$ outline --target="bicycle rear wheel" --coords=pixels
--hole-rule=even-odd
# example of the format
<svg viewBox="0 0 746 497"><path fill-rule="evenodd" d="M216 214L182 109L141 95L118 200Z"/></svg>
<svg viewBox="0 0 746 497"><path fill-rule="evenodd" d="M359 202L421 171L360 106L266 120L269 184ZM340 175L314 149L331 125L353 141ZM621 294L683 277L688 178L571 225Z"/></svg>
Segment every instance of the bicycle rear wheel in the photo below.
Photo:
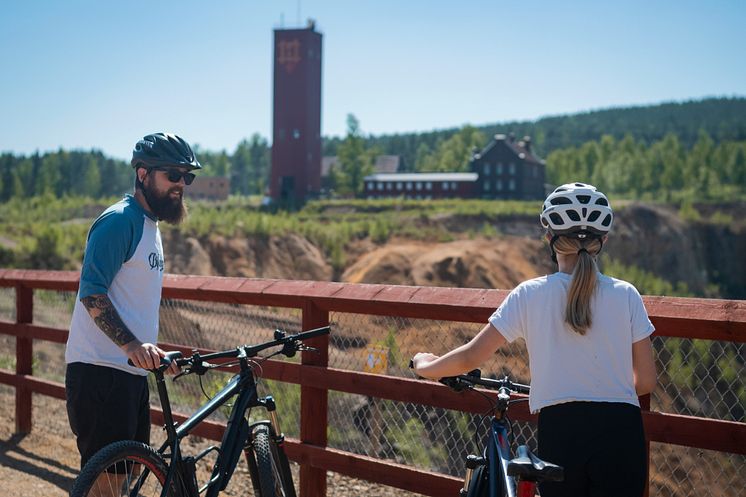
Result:
<svg viewBox="0 0 746 497"><path fill-rule="evenodd" d="M258 425L253 432L252 442L247 455L253 486L258 497L296 497L288 460L283 449L275 442L268 425Z"/></svg>
<svg viewBox="0 0 746 497"><path fill-rule="evenodd" d="M70 493L70 497L118 497L122 496L157 497L161 495L167 472L166 465L162 457L151 447L143 443L132 441L123 441L110 444L99 451L87 463L76 480ZM170 491L168 496L175 496L176 492Z"/></svg>

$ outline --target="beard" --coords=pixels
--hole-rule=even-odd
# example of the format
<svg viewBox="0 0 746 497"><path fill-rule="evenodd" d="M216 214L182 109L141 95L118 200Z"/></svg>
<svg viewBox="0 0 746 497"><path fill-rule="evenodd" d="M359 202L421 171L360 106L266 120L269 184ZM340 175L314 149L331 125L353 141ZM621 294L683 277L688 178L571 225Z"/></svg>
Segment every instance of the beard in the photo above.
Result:
<svg viewBox="0 0 746 497"><path fill-rule="evenodd" d="M170 188L164 192L160 192L154 187L152 182L147 181L142 184L142 192L152 212L158 219L171 224L178 224L186 218L188 213L186 204L183 201L183 189L176 187ZM171 197L171 192L180 192L179 196L175 198Z"/></svg>

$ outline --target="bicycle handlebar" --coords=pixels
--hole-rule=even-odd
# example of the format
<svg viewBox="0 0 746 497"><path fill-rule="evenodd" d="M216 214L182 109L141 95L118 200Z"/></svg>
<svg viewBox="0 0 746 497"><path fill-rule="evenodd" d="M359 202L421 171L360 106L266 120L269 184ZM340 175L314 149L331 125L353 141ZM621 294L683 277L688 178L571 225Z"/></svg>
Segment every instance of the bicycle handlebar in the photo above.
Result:
<svg viewBox="0 0 746 497"><path fill-rule="evenodd" d="M285 348L281 351L286 355L291 356L297 349L293 346L298 342L331 333L330 332L330 326L325 326L291 335L287 335L283 330L275 330L275 339L270 341L255 345L243 345L233 349L202 355L196 353L189 357L183 357L182 352L178 351L167 352L165 357L161 357L161 362L159 367L151 371L163 372L169 367L174 360L180 366L190 365L195 366L199 369L206 368L211 365L206 364L206 360L225 358L254 357L260 352L271 347L282 345L291 345L291 348ZM200 365L194 364L195 359L199 360ZM128 359L128 364L135 365Z"/></svg>
<svg viewBox="0 0 746 497"><path fill-rule="evenodd" d="M530 394L530 386L512 382L508 377L497 379L481 378L481 371L477 369L470 372L465 375L460 375L452 377L441 378L439 381L453 389L459 391L474 385L482 386L494 390L499 390L503 388L517 393L526 394Z"/></svg>
<svg viewBox="0 0 746 497"><path fill-rule="evenodd" d="M260 352L271 347L293 343L324 335L329 334L330 330L330 326L326 326L291 335L286 335L284 331L279 330L275 330L275 339L261 344L253 345L243 345L234 349L217 352L200 356L200 359L205 360L225 358L237 358L245 355L245 357L254 357ZM182 361L177 362L182 366ZM190 359L185 359L183 361L187 361Z"/></svg>
<svg viewBox="0 0 746 497"><path fill-rule="evenodd" d="M489 389L498 390L505 388L513 392L524 394L530 394L530 386L512 382L507 376L502 379L496 379L482 378L480 369L475 369L464 375L460 375L440 378L438 381L443 384L456 391L461 391L476 385L482 386ZM414 368L413 361L410 359L409 366L410 370Z"/></svg>

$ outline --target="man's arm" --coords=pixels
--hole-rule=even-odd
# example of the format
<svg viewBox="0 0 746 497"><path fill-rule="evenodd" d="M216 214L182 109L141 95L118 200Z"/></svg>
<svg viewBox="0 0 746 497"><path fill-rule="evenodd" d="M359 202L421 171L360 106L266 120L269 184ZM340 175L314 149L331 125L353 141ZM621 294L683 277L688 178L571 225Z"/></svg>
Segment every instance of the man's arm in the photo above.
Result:
<svg viewBox="0 0 746 497"><path fill-rule="evenodd" d="M107 294L96 294L81 298L81 302L101 331L118 346L122 349L135 366L145 369L154 369L160 365L160 358L166 353L153 344L140 342L125 324L109 298Z"/></svg>
<svg viewBox="0 0 746 497"><path fill-rule="evenodd" d="M117 345L122 347L137 339L133 333L129 330L114 307L108 296L104 294L97 294L82 298L81 301L96 324L108 338L109 338Z"/></svg>

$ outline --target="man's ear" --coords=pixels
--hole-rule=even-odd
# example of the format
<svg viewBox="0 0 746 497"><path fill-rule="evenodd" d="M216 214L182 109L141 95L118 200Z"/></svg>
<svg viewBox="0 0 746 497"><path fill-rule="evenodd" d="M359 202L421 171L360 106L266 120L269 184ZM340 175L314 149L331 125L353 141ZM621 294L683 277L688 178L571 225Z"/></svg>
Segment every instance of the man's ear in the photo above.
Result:
<svg viewBox="0 0 746 497"><path fill-rule="evenodd" d="M137 177L140 183L143 183L145 178L147 175L148 171L147 169L142 167L138 167L136 171Z"/></svg>

